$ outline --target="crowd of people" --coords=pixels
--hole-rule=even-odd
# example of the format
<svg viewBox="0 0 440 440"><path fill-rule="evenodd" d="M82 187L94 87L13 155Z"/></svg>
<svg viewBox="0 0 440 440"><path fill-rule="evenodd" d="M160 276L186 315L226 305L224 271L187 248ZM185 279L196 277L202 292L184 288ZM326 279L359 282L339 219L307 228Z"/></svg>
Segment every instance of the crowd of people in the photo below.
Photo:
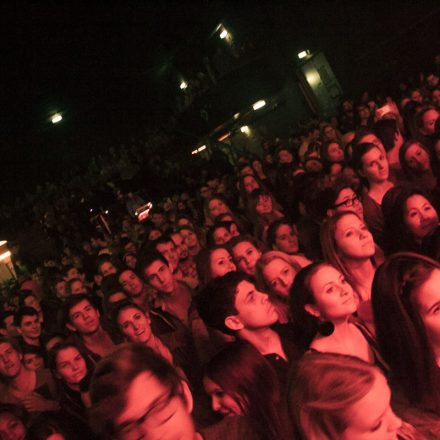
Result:
<svg viewBox="0 0 440 440"><path fill-rule="evenodd" d="M188 178L182 191L152 203L134 192L116 191L110 213L104 211L84 216L76 216L67 198L42 219L57 254L28 263L12 252L19 277L17 286L2 293L0 331L0 439L207 439L309 439L313 440L440 439L440 220L440 86L438 72L427 72L418 84L405 88L399 97L361 95L360 101L343 100L340 114L329 121L314 119L303 132L290 137L288 144L264 142L261 157L243 154L229 173L211 166L201 182Z"/></svg>

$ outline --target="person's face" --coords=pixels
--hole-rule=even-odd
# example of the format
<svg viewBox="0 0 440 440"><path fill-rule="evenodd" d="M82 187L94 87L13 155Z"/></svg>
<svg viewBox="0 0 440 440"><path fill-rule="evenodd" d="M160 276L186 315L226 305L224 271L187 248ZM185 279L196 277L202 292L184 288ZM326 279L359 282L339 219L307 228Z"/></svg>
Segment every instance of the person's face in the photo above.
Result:
<svg viewBox="0 0 440 440"><path fill-rule="evenodd" d="M273 206L271 197L268 195L259 195L258 200L255 208L257 213L261 215L266 214L268 214L272 212Z"/></svg>
<svg viewBox="0 0 440 440"><path fill-rule="evenodd" d="M339 271L331 266L327 265L323 265L311 278L310 282L310 286L315 302L312 306L311 304L306 305L306 310L313 315L321 319L331 321L345 320L349 316L353 314L357 309L357 302L352 288Z"/></svg>
<svg viewBox="0 0 440 440"><path fill-rule="evenodd" d="M261 328L270 326L274 324L278 321L278 315L267 294L263 292L258 291L253 283L247 281L243 281L238 284L236 291L235 307L239 314L235 317L238 321L238 329L243 328L256 330Z"/></svg>
<svg viewBox="0 0 440 440"><path fill-rule="evenodd" d="M203 381L203 385L206 393L210 396L211 400L211 406L213 411L217 412L226 417L231 416L244 416L243 412L241 409L239 404L217 384L208 377L204 375Z"/></svg>
<svg viewBox="0 0 440 440"><path fill-rule="evenodd" d="M336 133L335 129L331 126L326 126L326 127L324 130L324 135L327 141L328 140L336 140Z"/></svg>
<svg viewBox="0 0 440 440"><path fill-rule="evenodd" d="M293 162L293 157L291 153L287 150L280 150L278 154L278 159L279 163L284 164L289 164Z"/></svg>
<svg viewBox="0 0 440 440"><path fill-rule="evenodd" d="M88 300L83 300L71 308L69 312L69 317L70 323L66 324L70 330L78 332L80 334L88 335L89 334L93 334L99 329L100 323L99 317L100 317L99 313L91 304Z"/></svg>
<svg viewBox="0 0 440 440"><path fill-rule="evenodd" d="M15 316L11 315L4 318L5 329L8 336L14 337L18 337L19 335L18 330L14 323L14 317Z"/></svg>
<svg viewBox="0 0 440 440"><path fill-rule="evenodd" d="M341 435L341 440L398 440L397 432L403 423L394 413L390 405L391 392L384 376L377 371L372 387L368 393L350 407L345 415L348 425Z"/></svg>
<svg viewBox="0 0 440 440"><path fill-rule="evenodd" d="M290 289L296 275L295 271L290 264L279 258L275 258L275 259L271 261L264 267L262 271L264 279L269 287L270 290L275 294L284 298L288 298Z"/></svg>
<svg viewBox="0 0 440 440"><path fill-rule="evenodd" d="M104 277L108 275L117 273L117 270L113 263L109 262L103 262L100 267L100 271L102 276L104 276Z"/></svg>
<svg viewBox="0 0 440 440"><path fill-rule="evenodd" d="M200 190L200 194L203 199L210 199L208 198L212 197L212 189L207 186L202 186Z"/></svg>
<svg viewBox="0 0 440 440"><path fill-rule="evenodd" d="M362 120L365 120L369 118L371 114L370 111L369 107L367 105L363 105L363 106L358 107L357 111L358 111L359 118Z"/></svg>
<svg viewBox="0 0 440 440"><path fill-rule="evenodd" d="M413 91L412 91L410 96L412 101L415 101L421 104L423 101L423 97L419 90L415 90Z"/></svg>
<svg viewBox="0 0 440 440"><path fill-rule="evenodd" d="M275 245L276 249L290 255L298 253L299 247L298 238L296 230L293 226L286 224L281 224L277 229L275 235Z"/></svg>
<svg viewBox="0 0 440 440"><path fill-rule="evenodd" d="M236 267L229 252L225 249L215 249L210 255L210 268L211 276L214 278L220 277L231 271L236 271Z"/></svg>
<svg viewBox="0 0 440 440"><path fill-rule="evenodd" d="M440 344L440 292L439 288L440 276L440 269L434 269L424 283L420 285L413 294L413 299L426 331L428 338L433 349L437 348Z"/></svg>
<svg viewBox="0 0 440 440"><path fill-rule="evenodd" d="M327 155L330 162L340 162L344 160L344 152L341 146L337 143L330 143L327 149Z"/></svg>
<svg viewBox="0 0 440 440"><path fill-rule="evenodd" d="M136 308L125 308L118 314L117 323L122 333L127 337L130 342L139 342L146 343L150 339L152 335L150 318L144 313Z"/></svg>
<svg viewBox="0 0 440 440"><path fill-rule="evenodd" d="M76 267L72 267L67 273L65 279L65 281L69 281L71 279L78 278L82 279L82 275L81 275Z"/></svg>
<svg viewBox="0 0 440 440"><path fill-rule="evenodd" d="M379 183L383 182L387 180L389 175L389 167L388 162L386 156L379 148L373 147L367 152L362 156L362 162L363 164L361 173L368 181L372 182Z"/></svg>
<svg viewBox="0 0 440 440"><path fill-rule="evenodd" d="M152 287L156 288L159 292L168 293L172 293L175 288L175 282L170 269L165 263L160 260L156 260L149 266L144 270L144 275Z"/></svg>
<svg viewBox="0 0 440 440"><path fill-rule="evenodd" d="M232 237L232 236L228 229L224 227L219 227L214 230L213 235L213 239L215 244L218 245L222 245L228 242Z"/></svg>
<svg viewBox="0 0 440 440"><path fill-rule="evenodd" d="M19 373L21 369L21 356L9 342L0 343L0 375L8 378L12 378L16 377Z"/></svg>
<svg viewBox="0 0 440 440"><path fill-rule="evenodd" d="M156 250L164 256L168 262L172 271L173 271L178 268L179 262L179 258L176 247L174 244L174 242L170 240L169 242L165 243L159 244L156 246Z"/></svg>
<svg viewBox="0 0 440 440"><path fill-rule="evenodd" d="M437 87L439 83L439 78L438 76L434 74L431 74L427 76L426 79L427 82L430 87Z"/></svg>
<svg viewBox="0 0 440 440"><path fill-rule="evenodd" d="M240 170L240 175L250 174L254 174L254 171L250 165L249 165L245 167Z"/></svg>
<svg viewBox="0 0 440 440"><path fill-rule="evenodd" d="M26 315L22 317L22 319L19 328L20 333L26 338L34 339L38 339L41 335L41 325L38 316L32 316Z"/></svg>
<svg viewBox="0 0 440 440"><path fill-rule="evenodd" d="M415 144L410 145L406 151L404 157L408 167L417 172L424 172L430 170L430 159L427 151L423 148L417 143L413 143Z"/></svg>
<svg viewBox="0 0 440 440"><path fill-rule="evenodd" d="M87 289L86 288L81 280L76 280L78 281L74 281L71 285L71 291L72 295L82 294L86 294L87 293Z"/></svg>
<svg viewBox="0 0 440 440"><path fill-rule="evenodd" d="M416 238L421 239L433 232L438 225L439 221L437 212L428 200L421 195L414 194L408 198L405 205L404 217L404 221L410 231Z"/></svg>
<svg viewBox="0 0 440 440"><path fill-rule="evenodd" d="M162 232L158 229L154 229L150 231L148 238L150 241L154 241L155 240L162 236Z"/></svg>
<svg viewBox="0 0 440 440"><path fill-rule="evenodd" d="M363 220L363 206L360 200L354 191L350 188L345 188L340 191L338 196L335 201L335 212L339 213L349 211L355 212Z"/></svg>
<svg viewBox="0 0 440 440"><path fill-rule="evenodd" d="M131 270L126 270L121 273L119 277L119 282L124 291L131 297L137 297L142 293L143 289L143 283L141 279Z"/></svg>
<svg viewBox="0 0 440 440"><path fill-rule="evenodd" d="M87 373L87 366L84 358L78 350L74 347L67 347L57 352L55 368L56 370L56 375L68 385L73 386L77 386Z"/></svg>
<svg viewBox="0 0 440 440"><path fill-rule="evenodd" d="M252 166L254 170L258 173L262 173L263 171L262 163L258 160L254 160L252 163Z"/></svg>
<svg viewBox="0 0 440 440"><path fill-rule="evenodd" d="M337 221L335 232L335 240L338 251L345 259L363 259L372 257L375 253L375 244L371 233L363 221L354 214L346 214Z"/></svg>
<svg viewBox="0 0 440 440"><path fill-rule="evenodd" d="M26 353L24 354L23 355L23 365L27 370L34 371L44 366L44 361L42 357L34 353Z"/></svg>
<svg viewBox="0 0 440 440"><path fill-rule="evenodd" d="M435 123L439 116L439 112L438 111L434 109L429 109L431 110L426 111L423 116L423 124L422 133L426 135L433 135L435 132Z"/></svg>
<svg viewBox="0 0 440 440"><path fill-rule="evenodd" d="M8 412L4 412L0 414L0 439L9 440L24 440L26 436L26 429L22 421L14 415Z"/></svg>
<svg viewBox="0 0 440 440"><path fill-rule="evenodd" d="M215 218L220 214L224 214L230 212L229 208L228 208L222 200L216 199L214 199L209 202L208 208L212 217Z"/></svg>
<svg viewBox="0 0 440 440"><path fill-rule="evenodd" d="M33 308L39 313L42 311L40 304L40 303L37 298L33 295L28 295L24 300L24 305Z"/></svg>
<svg viewBox="0 0 440 440"><path fill-rule="evenodd" d="M55 285L56 296L61 299L65 298L68 296L66 292L66 281L63 280L58 282Z"/></svg>
<svg viewBox="0 0 440 440"><path fill-rule="evenodd" d="M145 370L133 379L126 392L126 405L114 422L117 439L126 440L145 438L152 440L194 440L196 435L194 424L190 415L191 403L182 394L172 395L170 389L149 372Z"/></svg>
<svg viewBox="0 0 440 440"><path fill-rule="evenodd" d="M135 269L137 262L137 258L133 255L127 255L124 260L126 265L132 269Z"/></svg>
<svg viewBox="0 0 440 440"><path fill-rule="evenodd" d="M151 218L152 221L155 226L155 227L160 228L163 223L165 222L165 218L163 214L161 213L153 213L152 217Z"/></svg>
<svg viewBox="0 0 440 440"><path fill-rule="evenodd" d="M188 247L184 241L184 240L181 235L177 233L178 234L172 234L171 238L175 245L179 256L179 260L184 260L189 257L188 256Z"/></svg>
<svg viewBox="0 0 440 440"><path fill-rule="evenodd" d="M247 176L243 178L243 185L246 192L246 193L250 194L254 190L259 188L259 184L258 183L253 176Z"/></svg>
<svg viewBox="0 0 440 440"><path fill-rule="evenodd" d="M240 242L233 247L232 251L232 255L236 263L238 269L243 272L249 275L254 276L256 271L256 264L261 255L261 251L258 250L252 243L248 242Z"/></svg>
<svg viewBox="0 0 440 440"><path fill-rule="evenodd" d="M188 229L182 229L180 232L181 237L182 237L184 242L187 247L188 248L192 248L198 245L198 238L196 234L192 231Z"/></svg>

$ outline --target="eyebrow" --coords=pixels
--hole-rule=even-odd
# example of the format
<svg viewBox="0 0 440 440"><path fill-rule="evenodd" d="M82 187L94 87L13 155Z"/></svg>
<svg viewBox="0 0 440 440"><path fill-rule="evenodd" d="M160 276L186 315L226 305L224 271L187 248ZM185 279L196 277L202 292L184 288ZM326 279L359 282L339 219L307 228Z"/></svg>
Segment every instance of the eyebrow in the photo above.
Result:
<svg viewBox="0 0 440 440"><path fill-rule="evenodd" d="M119 431L123 429L127 426L131 424L135 423L140 419L145 419L158 404L166 395L167 394L162 394L154 400L150 406L140 417L134 418L129 419L120 424L115 427L117 431Z"/></svg>
<svg viewBox="0 0 440 440"><path fill-rule="evenodd" d="M438 302L435 302L432 306L428 308L428 313L432 311L433 309L439 305L440 305L440 301L436 301Z"/></svg>

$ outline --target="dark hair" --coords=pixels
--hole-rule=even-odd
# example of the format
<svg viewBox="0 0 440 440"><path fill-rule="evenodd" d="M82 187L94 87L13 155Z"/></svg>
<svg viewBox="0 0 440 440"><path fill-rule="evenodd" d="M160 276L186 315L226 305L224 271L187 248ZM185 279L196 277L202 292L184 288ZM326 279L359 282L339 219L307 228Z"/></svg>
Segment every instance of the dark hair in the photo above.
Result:
<svg viewBox="0 0 440 440"><path fill-rule="evenodd" d="M396 133L400 132L395 119L386 118L388 119L382 119L378 121L374 124L374 131L376 135L381 141L384 147L387 152L391 150L394 146Z"/></svg>
<svg viewBox="0 0 440 440"><path fill-rule="evenodd" d="M131 343L121 345L108 356L99 362L92 377L90 387L90 394L92 405L89 412L92 428L104 438L112 438L115 430L114 422L126 405L127 398L126 393L131 383L140 373L149 372L175 395L181 391L181 380L175 369L165 359L143 344L135 344Z"/></svg>
<svg viewBox="0 0 440 440"><path fill-rule="evenodd" d="M101 290L103 293L104 297L111 295L111 294L119 291L123 291L123 290L119 282L119 275L125 270L121 268L116 274L110 274L104 277L103 278L101 284Z"/></svg>
<svg viewBox="0 0 440 440"><path fill-rule="evenodd" d="M24 289L26 290L20 290L19 293L19 307L23 307L26 306L25 301L25 299L29 297L30 296L32 296L38 300L38 298L32 290Z"/></svg>
<svg viewBox="0 0 440 440"><path fill-rule="evenodd" d="M276 235L278 230L280 226L286 225L292 227L292 223L288 218L284 217L283 218L277 219L273 222L272 222L267 230L267 236L266 241L268 246L273 250L276 243Z"/></svg>
<svg viewBox="0 0 440 440"><path fill-rule="evenodd" d="M98 256L96 264L97 270L99 273L99 274L103 275L101 272L101 266L105 263L111 263L117 270L120 265L120 263L113 257L106 254L105 254Z"/></svg>
<svg viewBox="0 0 440 440"><path fill-rule="evenodd" d="M201 251L195 258L197 272L202 285L206 285L209 281L213 279L211 268L211 256L214 251L220 249L225 249L230 255L230 251L226 245L219 245L217 246L213 246L209 248L202 249Z"/></svg>
<svg viewBox="0 0 440 440"><path fill-rule="evenodd" d="M207 326L217 329L228 334L235 334L235 331L228 328L225 324L225 319L229 316L238 314L235 304L238 285L243 281L255 282L248 276L238 272L229 272L223 276L211 280L199 294L197 298L197 308L200 316Z"/></svg>
<svg viewBox="0 0 440 440"><path fill-rule="evenodd" d="M216 246L215 240L214 238L214 234L217 229L219 229L223 228L230 232L231 231L231 227L234 223L235 224L238 230L238 227L236 223L232 221L219 221L216 219L213 226L210 227L207 232L206 239L208 247L212 247Z"/></svg>
<svg viewBox="0 0 440 440"><path fill-rule="evenodd" d="M234 237L227 243L227 247L230 251L230 252L232 256L232 251L235 246L241 243L248 243L252 244L255 248L260 249L260 248L256 241L252 236L248 235L241 235Z"/></svg>
<svg viewBox="0 0 440 440"><path fill-rule="evenodd" d="M14 324L18 327L22 326L21 325L22 320L24 316L34 316L38 317L38 313L34 308L26 306L24 306L19 308L19 309L15 314L14 320Z"/></svg>
<svg viewBox="0 0 440 440"><path fill-rule="evenodd" d="M256 427L259 437L267 440L285 438L281 414L281 392L278 377L270 364L260 352L250 344L242 342L237 342L227 345L210 360L206 366L205 375L219 386L236 401L244 414L249 417L251 424Z"/></svg>
<svg viewBox="0 0 440 440"><path fill-rule="evenodd" d="M389 366L396 384L404 394L411 404L433 410L438 414L440 410L440 377L434 354L429 342L426 331L413 297L414 292L428 279L434 270L440 270L440 264L430 258L413 253L406 252L393 254L376 270L372 287L372 302L377 338L382 355Z"/></svg>
<svg viewBox="0 0 440 440"><path fill-rule="evenodd" d="M432 204L430 196L424 191L418 188L402 187L396 187L389 190L385 195L382 202L382 209L384 216L385 223L384 224L385 250L387 254L399 251L419 251L420 247L404 221L404 216L406 208L406 203L409 198L414 195L420 195L427 199Z"/></svg>
<svg viewBox="0 0 440 440"><path fill-rule="evenodd" d="M17 339L5 336L1 336L0 334L0 344L2 344L7 343L11 345L14 350L20 354L22 353L22 350L20 345Z"/></svg>
<svg viewBox="0 0 440 440"><path fill-rule="evenodd" d="M48 368L54 373L56 373L56 365L57 357L60 351L64 350L68 348L75 348L79 352L86 362L88 370L89 369L89 365L87 361L87 357L75 343L69 340L65 340L55 345L52 349L48 351L47 355L48 363Z"/></svg>
<svg viewBox="0 0 440 440"><path fill-rule="evenodd" d="M401 167L405 174L406 178L410 181L414 180L416 177L420 176L420 173L410 167L407 162L405 156L408 150L411 146L415 144L417 145L426 152L429 158L431 170L433 171L434 158L432 152L425 146L416 139L410 139L403 144L399 151L399 160Z"/></svg>
<svg viewBox="0 0 440 440"><path fill-rule="evenodd" d="M12 311L2 311L0 314L0 329L6 329L6 325L5 320L7 317L12 316L14 317L14 326L15 324L15 313Z"/></svg>
<svg viewBox="0 0 440 440"><path fill-rule="evenodd" d="M0 404L0 415L7 413L11 414L22 422L24 426L26 426L29 416L29 415L23 406L6 403L2 403L4 404Z"/></svg>
<svg viewBox="0 0 440 440"><path fill-rule="evenodd" d="M59 433L67 440L75 439L77 438L71 431L70 427L66 426L66 421L62 416L52 412L43 412L33 419L27 431L26 436L26 440L47 440L51 435Z"/></svg>
<svg viewBox="0 0 440 440"><path fill-rule="evenodd" d="M289 298L289 306L291 319L298 332L298 339L305 350L309 347L318 330L319 319L308 313L305 309L305 304L315 304L315 299L311 287L311 279L322 267L327 266L333 267L329 263L319 261L311 264L303 268L297 273L290 289Z"/></svg>
<svg viewBox="0 0 440 440"><path fill-rule="evenodd" d="M141 274L141 277L144 278L144 273L147 268L151 266L154 262L159 261L163 262L167 267L169 264L165 257L162 254L155 250L151 250L142 254L139 258L137 262L136 273ZM126 269L130 271L135 272L131 269Z"/></svg>

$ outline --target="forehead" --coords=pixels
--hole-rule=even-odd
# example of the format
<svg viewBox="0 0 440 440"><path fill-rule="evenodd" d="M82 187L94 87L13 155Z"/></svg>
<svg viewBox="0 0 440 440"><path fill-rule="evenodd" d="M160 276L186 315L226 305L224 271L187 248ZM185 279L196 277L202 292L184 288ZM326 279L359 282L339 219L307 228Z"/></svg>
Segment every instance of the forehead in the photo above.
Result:
<svg viewBox="0 0 440 440"><path fill-rule="evenodd" d="M252 243L248 242L241 242L237 244L232 248L232 253L233 251L234 255L241 255L245 253L250 250L257 251L259 251L257 249Z"/></svg>
<svg viewBox="0 0 440 440"><path fill-rule="evenodd" d="M180 234L176 233L177 234L173 234L171 237L172 240L175 245L181 245L183 240Z"/></svg>
<svg viewBox="0 0 440 440"><path fill-rule="evenodd" d="M426 111L423 116L423 119L429 121L427 120L437 119L437 118L439 115L438 111L434 109L432 109L427 111Z"/></svg>
<svg viewBox="0 0 440 440"><path fill-rule="evenodd" d="M118 322L122 322L131 318L135 315L143 312L141 312L141 311L136 308L132 307L128 307L126 308L125 308L118 313L117 320Z"/></svg>
<svg viewBox="0 0 440 440"><path fill-rule="evenodd" d="M169 242L157 244L156 249L160 252L167 251L175 249L175 245L174 242L170 241Z"/></svg>
<svg viewBox="0 0 440 440"><path fill-rule="evenodd" d="M430 204L428 200L423 196L418 194L414 194L408 198L406 202L406 206L407 210L411 210L410 209L419 207L424 204L429 203Z"/></svg>
<svg viewBox="0 0 440 440"><path fill-rule="evenodd" d="M243 280L237 285L236 292L235 302L236 304L244 301L248 293L254 290L255 290L255 285L247 280Z"/></svg>
<svg viewBox="0 0 440 440"><path fill-rule="evenodd" d="M209 208L211 208L219 206L225 204L219 199L214 199L209 202Z"/></svg>
<svg viewBox="0 0 440 440"><path fill-rule="evenodd" d="M373 146L375 147L372 147L367 151L363 154L362 159L363 162L367 162L377 158L382 154L381 150L376 146Z"/></svg>
<svg viewBox="0 0 440 440"><path fill-rule="evenodd" d="M286 267L290 267L290 265L286 262L279 258L276 258L272 260L264 267L263 272L264 270L265 274L269 275L273 272L276 272Z"/></svg>
<svg viewBox="0 0 440 440"><path fill-rule="evenodd" d="M3 353L9 350L13 350L16 351L12 345L8 342L3 342L1 343L0 344L0 353Z"/></svg>
<svg viewBox="0 0 440 440"><path fill-rule="evenodd" d="M351 198L355 195L354 191L350 188L343 188L339 193L337 199L335 200L344 200L350 198Z"/></svg>
<svg viewBox="0 0 440 440"><path fill-rule="evenodd" d="M91 306L93 307L89 300L84 299L75 305L71 307L69 311L69 315L71 315L79 311L80 311L89 306Z"/></svg>
<svg viewBox="0 0 440 440"><path fill-rule="evenodd" d="M33 321L39 318L37 317L39 316L33 315L23 315L22 318L21 323Z"/></svg>
<svg viewBox="0 0 440 440"><path fill-rule="evenodd" d="M56 360L58 362L62 362L70 358L75 357L79 354L79 352L77 348L73 347L67 347L63 349L62 349L57 353Z"/></svg>
<svg viewBox="0 0 440 440"><path fill-rule="evenodd" d="M214 260L222 258L229 257L230 256L229 252L225 249L223 248L219 248L221 249L215 249L211 254L211 260Z"/></svg>
<svg viewBox="0 0 440 440"><path fill-rule="evenodd" d="M165 263L164 263L160 260L155 260L154 262L147 267L145 269L145 274L149 275L157 272L162 268L165 266L166 267Z"/></svg>
<svg viewBox="0 0 440 440"><path fill-rule="evenodd" d="M124 270L119 276L119 280L120 282L126 280L135 278L139 278L138 277L132 270Z"/></svg>
<svg viewBox="0 0 440 440"><path fill-rule="evenodd" d="M336 229L337 231L344 230L353 226L357 226L365 224L358 218L358 216L353 213L350 212L345 215L344 215L337 221L336 225Z"/></svg>
<svg viewBox="0 0 440 440"><path fill-rule="evenodd" d="M323 284L325 284L330 281L341 278L341 273L335 268L329 265L322 265L312 276L310 282L311 287L313 291L321 289Z"/></svg>
<svg viewBox="0 0 440 440"><path fill-rule="evenodd" d="M277 228L276 232L276 236L287 234L291 233L293 230L292 226L287 224L282 224Z"/></svg>

